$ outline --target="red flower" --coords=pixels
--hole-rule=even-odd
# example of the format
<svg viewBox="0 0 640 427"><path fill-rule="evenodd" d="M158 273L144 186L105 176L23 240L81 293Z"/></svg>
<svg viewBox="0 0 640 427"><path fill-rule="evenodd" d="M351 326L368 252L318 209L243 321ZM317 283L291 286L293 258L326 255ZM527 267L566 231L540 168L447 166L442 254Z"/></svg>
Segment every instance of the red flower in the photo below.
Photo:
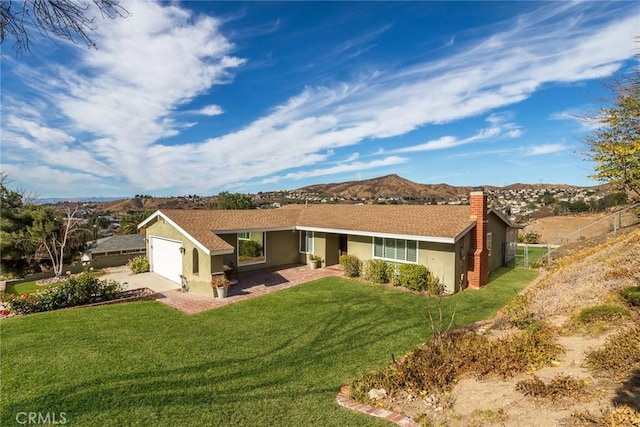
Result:
<svg viewBox="0 0 640 427"><path fill-rule="evenodd" d="M0 316L5 317L6 317L10 314L8 310L1 310L0 312Z"/></svg>
<svg viewBox="0 0 640 427"><path fill-rule="evenodd" d="M29 294L28 293L24 293L22 296L22 298L23 298L27 299L29 296Z"/></svg>

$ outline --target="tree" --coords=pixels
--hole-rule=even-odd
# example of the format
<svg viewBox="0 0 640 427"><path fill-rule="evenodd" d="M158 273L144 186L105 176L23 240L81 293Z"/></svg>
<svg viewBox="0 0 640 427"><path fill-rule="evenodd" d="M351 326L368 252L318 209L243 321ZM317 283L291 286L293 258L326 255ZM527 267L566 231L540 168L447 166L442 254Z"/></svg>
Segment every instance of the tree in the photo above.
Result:
<svg viewBox="0 0 640 427"><path fill-rule="evenodd" d="M37 261L48 260L51 262L53 271L56 277L61 277L65 258L65 250L68 244L78 235L80 231L78 213L79 208L77 206L73 211L69 208L66 208L64 216L61 221L54 209L50 207L34 207L33 212L33 223L26 230L24 241L28 247L32 247L32 258Z"/></svg>
<svg viewBox="0 0 640 427"><path fill-rule="evenodd" d="M97 46L89 34L95 29L95 15L98 11L104 17L114 19L118 17L126 17L129 13L119 4L119 0L93 0L89 1L77 0L3 0L0 4L0 45L12 38L17 54L29 52L32 36L37 32L51 39L55 37L67 40L77 44L85 44L90 48Z"/></svg>
<svg viewBox="0 0 640 427"><path fill-rule="evenodd" d="M148 211L144 211L139 213L129 214L124 214L121 216L119 221L120 223L119 234L138 234L138 228L136 227L154 212Z"/></svg>
<svg viewBox="0 0 640 427"><path fill-rule="evenodd" d="M0 252L2 256L2 274L13 273L21 273L28 267L28 263L25 251L19 244L23 237L23 231L32 223L33 219L29 209L27 209L24 203L24 196L23 192L14 190L9 188L10 179L6 173L0 171Z"/></svg>
<svg viewBox="0 0 640 427"><path fill-rule="evenodd" d="M234 210L249 209L256 209L257 207L256 203L251 197L251 196L239 193L234 193L222 192L218 194L217 203L217 209L230 209Z"/></svg>
<svg viewBox="0 0 640 427"><path fill-rule="evenodd" d="M631 76L623 80L615 80L610 86L613 96L613 106L600 108L595 119L600 126L584 138L588 148L587 158L596 162L595 172L591 177L604 182L608 182L620 190L635 193L635 198L640 197L640 70L636 69Z"/></svg>

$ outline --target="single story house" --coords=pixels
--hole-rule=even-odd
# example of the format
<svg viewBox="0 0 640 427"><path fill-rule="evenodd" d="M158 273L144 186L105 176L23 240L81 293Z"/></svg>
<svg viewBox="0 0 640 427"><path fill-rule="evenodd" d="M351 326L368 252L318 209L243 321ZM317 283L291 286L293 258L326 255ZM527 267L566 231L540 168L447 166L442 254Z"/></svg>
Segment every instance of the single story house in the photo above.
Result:
<svg viewBox="0 0 640 427"><path fill-rule="evenodd" d="M487 284L489 272L505 264L515 256L518 227L496 210L487 208L487 196L481 189L470 193L470 205L289 205L282 208L263 210L158 210L138 226L146 231L147 256L153 271L177 283L186 284L191 291L211 295L209 284L212 275L223 271L223 265L233 265L239 272L302 263L312 254L320 257L324 266L337 265L342 254L353 254L362 260L378 259L390 262L423 264L440 279L449 294L467 287L479 288Z"/></svg>
<svg viewBox="0 0 640 427"><path fill-rule="evenodd" d="M133 234L131 235L117 235L101 238L91 242L89 248L83 252L82 260L90 263L93 268L102 268L120 266L125 265L131 259L138 256L144 256L146 252L146 238L144 234Z"/></svg>

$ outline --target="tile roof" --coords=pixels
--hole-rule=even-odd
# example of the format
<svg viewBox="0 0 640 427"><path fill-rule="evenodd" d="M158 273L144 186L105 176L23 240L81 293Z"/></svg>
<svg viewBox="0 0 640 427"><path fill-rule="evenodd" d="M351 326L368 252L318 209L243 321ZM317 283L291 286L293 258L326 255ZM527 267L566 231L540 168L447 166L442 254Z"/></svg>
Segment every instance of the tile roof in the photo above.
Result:
<svg viewBox="0 0 640 427"><path fill-rule="evenodd" d="M298 205L276 209L254 210L161 210L162 213L191 236L211 251L222 251L234 249L229 244L217 235L242 231L279 229L310 228L340 230L348 232L376 233L451 239L455 238L476 222L469 217L469 206L445 205L434 206L428 205Z"/></svg>
<svg viewBox="0 0 640 427"><path fill-rule="evenodd" d="M171 210L160 210L164 214L195 239L211 251L222 251L234 248L217 235L241 230L259 230L285 228L294 229L298 214L297 210L282 210L278 209L258 210L184 210L175 209Z"/></svg>
<svg viewBox="0 0 640 427"><path fill-rule="evenodd" d="M97 244L86 251L89 253L95 253L114 252L138 250L144 251L146 247L145 242L145 234L132 234L130 235L115 235L97 240Z"/></svg>
<svg viewBox="0 0 640 427"><path fill-rule="evenodd" d="M455 238L476 221L470 219L469 206L443 205L439 206L425 205L314 205L302 209L297 225L301 227L318 228L376 233L445 238Z"/></svg>

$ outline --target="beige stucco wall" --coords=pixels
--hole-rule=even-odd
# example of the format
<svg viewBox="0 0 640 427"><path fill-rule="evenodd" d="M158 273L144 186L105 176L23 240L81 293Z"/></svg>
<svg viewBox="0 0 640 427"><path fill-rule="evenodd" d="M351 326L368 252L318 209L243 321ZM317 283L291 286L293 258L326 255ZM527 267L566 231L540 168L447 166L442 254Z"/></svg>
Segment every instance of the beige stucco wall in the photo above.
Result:
<svg viewBox="0 0 640 427"><path fill-rule="evenodd" d="M426 242L419 242L418 263L426 266L429 271L438 278L445 287L446 293L453 293L456 289L456 281L455 277L456 269L456 262L453 244Z"/></svg>
<svg viewBox="0 0 640 427"><path fill-rule="evenodd" d="M372 259L373 252L372 251L372 246L373 238L366 236L361 236L349 235L348 237L347 250L347 254L355 256L361 260L365 260Z"/></svg>
<svg viewBox="0 0 640 427"><path fill-rule="evenodd" d="M206 295L213 296L213 292L210 287L211 269L210 256L201 249L196 246L180 232L161 218L147 227L146 231L147 239L147 258L149 258L150 252L149 246L150 242L150 237L157 237L180 241L185 249L185 253L182 257L182 275L186 277L187 284L190 291L200 293ZM193 249L197 250L199 261L199 270L197 274L193 274Z"/></svg>
<svg viewBox="0 0 640 427"><path fill-rule="evenodd" d="M507 226L498 216L493 213L491 213L488 218L487 232L492 232L492 245L491 254L489 257L489 271L492 271L504 265L504 243L506 240Z"/></svg>

